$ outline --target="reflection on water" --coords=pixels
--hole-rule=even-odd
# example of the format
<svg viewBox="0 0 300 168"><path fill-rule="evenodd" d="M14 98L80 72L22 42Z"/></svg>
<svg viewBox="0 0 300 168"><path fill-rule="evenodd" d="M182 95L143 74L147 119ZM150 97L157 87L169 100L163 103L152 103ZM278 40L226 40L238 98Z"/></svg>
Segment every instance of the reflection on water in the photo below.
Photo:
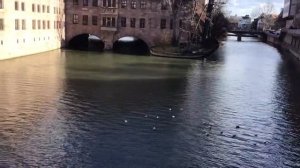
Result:
<svg viewBox="0 0 300 168"><path fill-rule="evenodd" d="M300 167L300 76L281 59L281 54L274 48L249 38L239 43L234 37L228 39L224 44L210 59L205 61L170 59L142 56L131 56L101 53L70 51L54 51L27 57L0 62L0 167L196 167Z"/></svg>

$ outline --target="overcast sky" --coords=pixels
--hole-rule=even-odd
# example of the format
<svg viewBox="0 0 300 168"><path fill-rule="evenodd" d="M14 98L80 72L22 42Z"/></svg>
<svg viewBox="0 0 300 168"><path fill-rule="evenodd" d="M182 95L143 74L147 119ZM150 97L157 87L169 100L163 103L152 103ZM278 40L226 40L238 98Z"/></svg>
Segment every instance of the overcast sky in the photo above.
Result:
<svg viewBox="0 0 300 168"><path fill-rule="evenodd" d="M242 16L247 14L251 15L252 10L257 7L262 5L265 3L270 2L274 4L276 14L279 14L284 5L284 0L229 0L229 2L227 6L227 9L230 15L234 15L237 14L238 16Z"/></svg>

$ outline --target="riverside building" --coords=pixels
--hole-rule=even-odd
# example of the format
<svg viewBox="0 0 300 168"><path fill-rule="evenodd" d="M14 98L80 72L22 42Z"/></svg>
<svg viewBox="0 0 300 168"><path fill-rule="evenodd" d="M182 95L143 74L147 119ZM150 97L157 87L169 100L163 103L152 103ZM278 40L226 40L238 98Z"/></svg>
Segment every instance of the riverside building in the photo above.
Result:
<svg viewBox="0 0 300 168"><path fill-rule="evenodd" d="M65 34L64 22L65 18L64 11L64 1L62 0L49 1L41 0L0 0L0 60L5 59L43 52L60 48L64 44Z"/></svg>

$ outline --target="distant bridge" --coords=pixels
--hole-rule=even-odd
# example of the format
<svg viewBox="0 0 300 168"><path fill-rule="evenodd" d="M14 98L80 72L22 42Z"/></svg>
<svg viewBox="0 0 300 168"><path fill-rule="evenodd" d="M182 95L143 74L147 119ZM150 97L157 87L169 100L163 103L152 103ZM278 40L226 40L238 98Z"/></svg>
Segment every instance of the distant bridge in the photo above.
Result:
<svg viewBox="0 0 300 168"><path fill-rule="evenodd" d="M264 37L265 35L266 34L262 31L245 30L244 30L231 30L227 32L227 36L237 36L237 40L240 41L242 40L242 37Z"/></svg>

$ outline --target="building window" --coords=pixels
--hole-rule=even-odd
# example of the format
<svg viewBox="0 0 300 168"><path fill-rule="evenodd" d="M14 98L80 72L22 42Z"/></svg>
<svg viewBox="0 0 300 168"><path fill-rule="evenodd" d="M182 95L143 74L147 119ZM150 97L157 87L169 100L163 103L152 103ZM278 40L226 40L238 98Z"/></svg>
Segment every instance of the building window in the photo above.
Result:
<svg viewBox="0 0 300 168"><path fill-rule="evenodd" d="M15 30L19 30L19 20L17 19L15 19Z"/></svg>
<svg viewBox="0 0 300 168"><path fill-rule="evenodd" d="M35 12L35 4L32 4L32 12Z"/></svg>
<svg viewBox="0 0 300 168"><path fill-rule="evenodd" d="M73 0L73 5L79 5L79 0Z"/></svg>
<svg viewBox="0 0 300 168"><path fill-rule="evenodd" d="M23 1L21 4L21 10L24 11L25 11L25 3Z"/></svg>
<svg viewBox="0 0 300 168"><path fill-rule="evenodd" d="M35 30L36 28L36 20L32 20L32 29Z"/></svg>
<svg viewBox="0 0 300 168"><path fill-rule="evenodd" d="M171 19L170 22L170 28L172 31L173 27L173 19Z"/></svg>
<svg viewBox="0 0 300 168"><path fill-rule="evenodd" d="M42 21L43 29L46 29L46 24L45 20Z"/></svg>
<svg viewBox="0 0 300 168"><path fill-rule="evenodd" d="M116 5L116 0L103 0L103 7L114 7L115 9Z"/></svg>
<svg viewBox="0 0 300 168"><path fill-rule="evenodd" d="M15 1L15 10L19 10L19 5L17 1Z"/></svg>
<svg viewBox="0 0 300 168"><path fill-rule="evenodd" d="M126 17L121 17L121 27L126 27Z"/></svg>
<svg viewBox="0 0 300 168"><path fill-rule="evenodd" d="M45 13L45 5L42 5L42 12Z"/></svg>
<svg viewBox="0 0 300 168"><path fill-rule="evenodd" d="M4 30L4 20L2 19L0 19L0 30Z"/></svg>
<svg viewBox="0 0 300 168"><path fill-rule="evenodd" d="M97 16L92 16L92 25L97 25L98 24L98 20Z"/></svg>
<svg viewBox="0 0 300 168"><path fill-rule="evenodd" d="M161 10L167 10L168 6L167 3L163 2L162 4L161 2Z"/></svg>
<svg viewBox="0 0 300 168"><path fill-rule="evenodd" d="M82 20L83 18L82 23L84 25L88 25L88 15L83 15L83 16Z"/></svg>
<svg viewBox="0 0 300 168"><path fill-rule="evenodd" d="M4 8L3 1L4 0L0 0L0 9L3 9Z"/></svg>
<svg viewBox="0 0 300 168"><path fill-rule="evenodd" d="M126 8L127 6L127 0L121 0L121 8Z"/></svg>
<svg viewBox="0 0 300 168"><path fill-rule="evenodd" d="M47 13L50 13L50 6L47 6Z"/></svg>
<svg viewBox="0 0 300 168"><path fill-rule="evenodd" d="M77 14L73 14L73 24L78 24L79 22L79 16Z"/></svg>
<svg viewBox="0 0 300 168"><path fill-rule="evenodd" d="M37 5L37 12L40 13L40 5Z"/></svg>
<svg viewBox="0 0 300 168"><path fill-rule="evenodd" d="M148 23L150 28L152 29L155 28L155 19L151 18L150 17Z"/></svg>
<svg viewBox="0 0 300 168"><path fill-rule="evenodd" d="M41 22L42 21L38 20L38 29L41 29Z"/></svg>
<svg viewBox="0 0 300 168"><path fill-rule="evenodd" d="M48 19L47 24L47 29L50 29L50 21Z"/></svg>
<svg viewBox="0 0 300 168"><path fill-rule="evenodd" d="M83 0L83 6L88 6L88 0Z"/></svg>
<svg viewBox="0 0 300 168"><path fill-rule="evenodd" d="M179 27L182 28L183 28L183 22L180 18L179 23Z"/></svg>
<svg viewBox="0 0 300 168"><path fill-rule="evenodd" d="M131 18L130 21L130 27L135 28L136 26L136 18Z"/></svg>
<svg viewBox="0 0 300 168"><path fill-rule="evenodd" d="M98 0L93 0L92 5L96 7L98 6Z"/></svg>
<svg viewBox="0 0 300 168"><path fill-rule="evenodd" d="M140 20L140 28L145 28L145 20L146 19L142 18Z"/></svg>
<svg viewBox="0 0 300 168"><path fill-rule="evenodd" d="M161 19L161 24L160 25L161 29L166 29L166 19Z"/></svg>
<svg viewBox="0 0 300 168"><path fill-rule="evenodd" d="M132 0L131 3L131 7L132 9L136 9L137 5L137 4L136 0Z"/></svg>
<svg viewBox="0 0 300 168"><path fill-rule="evenodd" d="M22 21L22 30L26 30L26 20L24 18Z"/></svg>
<svg viewBox="0 0 300 168"><path fill-rule="evenodd" d="M147 4L145 0L142 0L140 3L140 8L142 9L146 9L146 6Z"/></svg>
<svg viewBox="0 0 300 168"><path fill-rule="evenodd" d="M116 27L116 19L113 17L103 17L102 20L102 26L105 27Z"/></svg>

